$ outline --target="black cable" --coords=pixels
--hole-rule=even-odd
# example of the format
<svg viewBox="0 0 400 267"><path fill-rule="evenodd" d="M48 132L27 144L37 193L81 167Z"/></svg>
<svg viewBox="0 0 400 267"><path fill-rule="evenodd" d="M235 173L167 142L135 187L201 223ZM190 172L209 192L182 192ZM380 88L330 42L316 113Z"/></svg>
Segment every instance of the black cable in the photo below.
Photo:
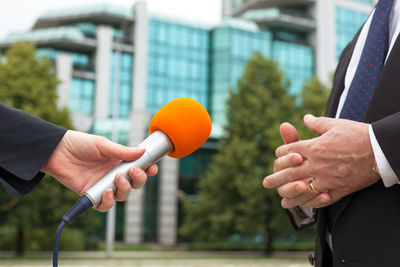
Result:
<svg viewBox="0 0 400 267"><path fill-rule="evenodd" d="M61 222L58 228L56 235L53 252L53 267L57 267L58 265L58 255L60 239L62 231L64 227L91 207L93 206L92 202L90 200L87 196L84 195L79 199L63 217Z"/></svg>
<svg viewBox="0 0 400 267"><path fill-rule="evenodd" d="M56 235L53 252L53 267L57 267L58 265L58 257L59 245L61 234L63 229L66 224L64 220L62 220L58 228Z"/></svg>

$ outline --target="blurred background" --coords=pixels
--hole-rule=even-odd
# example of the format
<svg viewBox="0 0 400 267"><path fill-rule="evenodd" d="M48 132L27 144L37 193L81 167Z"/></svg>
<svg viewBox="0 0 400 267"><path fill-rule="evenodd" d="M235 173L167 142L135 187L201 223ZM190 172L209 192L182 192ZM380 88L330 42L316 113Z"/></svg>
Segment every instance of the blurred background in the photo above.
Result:
<svg viewBox="0 0 400 267"><path fill-rule="evenodd" d="M198 250L256 250L267 254L277 250L313 250L313 228L302 232L295 232L281 207L276 192L262 189L262 179L272 171L275 148L280 145L279 124L289 120L298 127L302 138L312 137L301 123L304 113L323 115L333 72L342 51L366 19L374 4L372 0L196 0L100 1L93 0L65 1L16 1L2 5L0 18L0 101L25 110L68 128L104 136L125 145L135 146L146 137L151 116L161 107L177 97L190 97L201 103L209 112L213 121L211 138L194 154L179 160L166 157L159 164L159 175L150 178L143 189L133 191L127 202L116 204L116 250L143 249L165 247ZM61 218L77 197L50 178L46 178L32 193L24 197L8 198L2 190L0 194L0 251L16 251L19 256L26 251L47 251L52 249L53 235ZM92 211L66 229L61 240L61 250L105 250L106 215Z"/></svg>

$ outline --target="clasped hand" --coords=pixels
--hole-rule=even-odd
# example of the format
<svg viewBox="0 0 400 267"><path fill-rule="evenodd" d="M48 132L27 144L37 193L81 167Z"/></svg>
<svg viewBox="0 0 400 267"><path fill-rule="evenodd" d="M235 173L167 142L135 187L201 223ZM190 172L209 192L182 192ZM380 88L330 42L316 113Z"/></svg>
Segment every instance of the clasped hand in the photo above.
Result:
<svg viewBox="0 0 400 267"><path fill-rule="evenodd" d="M318 208L327 206L356 191L360 190L373 184L380 179L379 175L373 171L374 157L368 130L368 124L349 120L320 117L315 117L307 114L304 118L304 123L311 130L321 136L307 140L300 140L296 128L288 123L282 123L280 130L281 136L285 144L276 149L277 158L274 163L274 173L264 178L263 184L265 188L277 188L279 195L283 198L281 204L283 208L291 208L297 206ZM308 185L311 180L315 191Z"/></svg>

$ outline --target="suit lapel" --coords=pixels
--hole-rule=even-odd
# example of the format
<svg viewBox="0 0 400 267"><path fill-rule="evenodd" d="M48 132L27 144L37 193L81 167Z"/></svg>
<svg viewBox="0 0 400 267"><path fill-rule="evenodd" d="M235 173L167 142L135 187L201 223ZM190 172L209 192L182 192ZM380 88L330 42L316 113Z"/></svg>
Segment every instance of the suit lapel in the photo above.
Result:
<svg viewBox="0 0 400 267"><path fill-rule="evenodd" d="M328 117L333 117L335 116L339 101L345 85L344 83L347 70L349 64L357 41L360 33L363 26L362 26L353 39L346 47L343 51L339 60L339 62L335 72L333 81L331 94L328 101L325 115Z"/></svg>
<svg viewBox="0 0 400 267"><path fill-rule="evenodd" d="M400 110L400 92L398 86L400 83L400 37L397 37L396 41L384 67L367 111L365 122L373 122L394 113L393 110ZM333 98L329 111L327 108L327 115L332 117L335 115L339 100L344 88L344 80L348 65L353 53L354 47L359 34L358 33L349 46L348 49L350 59L349 59L347 54L340 60L345 61L345 70L340 70L339 74L337 87L333 87ZM333 223L334 224L337 219L344 210L351 200L354 195L354 193L345 197L338 202L338 206Z"/></svg>
<svg viewBox="0 0 400 267"><path fill-rule="evenodd" d="M375 90L366 114L366 122L370 123L381 119L392 114L396 111L400 111L400 90L399 86L400 82L400 34L396 40L394 45L385 64Z"/></svg>

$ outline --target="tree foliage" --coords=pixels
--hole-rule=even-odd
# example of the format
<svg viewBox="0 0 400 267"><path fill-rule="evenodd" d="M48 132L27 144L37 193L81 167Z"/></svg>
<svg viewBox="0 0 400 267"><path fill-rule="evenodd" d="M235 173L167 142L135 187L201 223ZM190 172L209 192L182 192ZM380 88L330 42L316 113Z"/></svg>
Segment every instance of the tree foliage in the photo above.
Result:
<svg viewBox="0 0 400 267"><path fill-rule="evenodd" d="M315 77L314 77L304 84L303 89L300 95L300 99L303 105L297 108L298 110L297 114L305 115L306 114L312 114L315 116L323 116L325 113L326 105L330 92L327 86ZM298 129L300 135L302 139L307 139L317 136L306 128L302 120L304 118L301 116L294 116L293 120L293 124L295 124Z"/></svg>
<svg viewBox="0 0 400 267"><path fill-rule="evenodd" d="M34 45L26 42L20 42L14 44L7 52L0 64L0 101L13 107L24 110L34 115L71 130L72 125L67 108L59 110L57 106L57 88L58 82L52 71L52 63L46 58L37 58ZM51 249L53 241L53 236L62 216L77 199L77 195L63 186L51 177L46 176L36 188L26 196L9 198L2 189L0 193L0 225L10 225L16 228L16 249L18 254L22 254L27 237L27 233L39 229L46 230L48 241L40 245L44 249Z"/></svg>
<svg viewBox="0 0 400 267"><path fill-rule="evenodd" d="M262 185L263 178L272 171L275 155L274 151L282 142L279 132L280 124L285 121L294 122L298 128L303 114L323 110L326 99L321 93L322 86L315 78L306 84L302 93L302 107L297 106L296 97L287 93L290 83L273 60L264 58L260 53L254 53L246 65L243 75L237 82L237 92L231 92L228 104L227 122L225 128L226 135L220 140L219 149L208 169L204 178L200 179L197 199L193 202L183 198L185 214L185 220L180 230L183 235L198 241L210 241L223 240L235 233L239 233L245 236L254 236L263 234L266 245L266 253L271 252L273 239L292 230L287 217L280 205L280 198L275 190L265 190ZM306 130L300 127L300 133L309 136Z"/></svg>

